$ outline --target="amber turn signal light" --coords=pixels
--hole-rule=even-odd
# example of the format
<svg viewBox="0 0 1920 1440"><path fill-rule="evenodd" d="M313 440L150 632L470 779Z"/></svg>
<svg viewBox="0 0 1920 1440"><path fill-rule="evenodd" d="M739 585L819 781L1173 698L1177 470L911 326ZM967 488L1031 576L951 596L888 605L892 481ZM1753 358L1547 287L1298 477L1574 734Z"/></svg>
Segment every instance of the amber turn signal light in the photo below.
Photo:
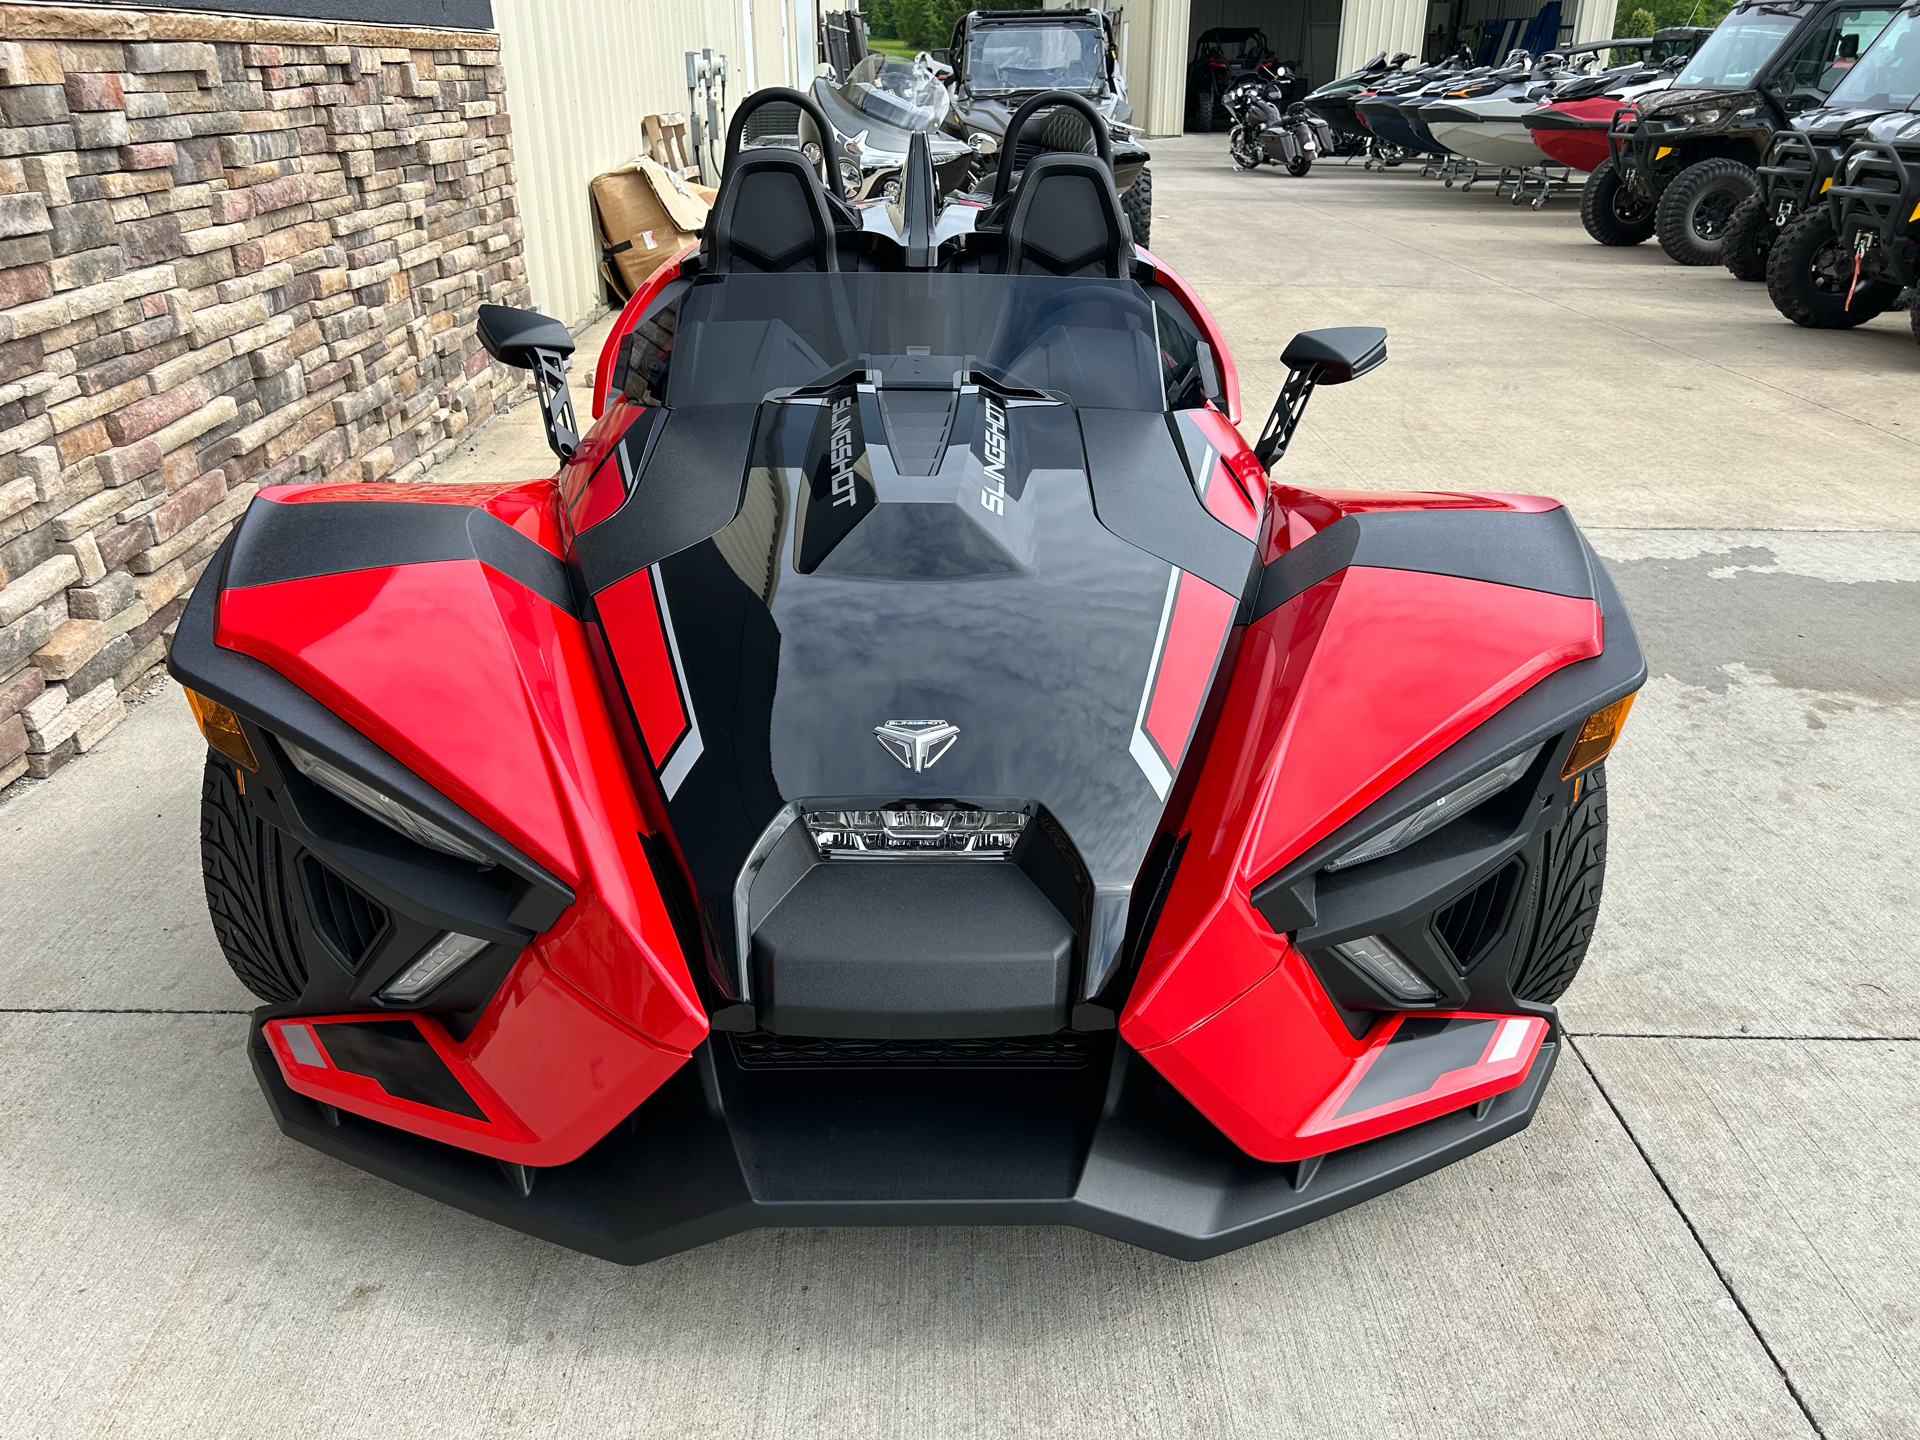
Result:
<svg viewBox="0 0 1920 1440"><path fill-rule="evenodd" d="M1604 759L1610 752L1617 740L1635 696L1628 696L1588 716L1561 770L1561 779L1570 779Z"/></svg>
<svg viewBox="0 0 1920 1440"><path fill-rule="evenodd" d="M209 746L250 772L257 772L259 767L257 759L242 729L238 716L229 708L186 688L182 688L195 719Z"/></svg>

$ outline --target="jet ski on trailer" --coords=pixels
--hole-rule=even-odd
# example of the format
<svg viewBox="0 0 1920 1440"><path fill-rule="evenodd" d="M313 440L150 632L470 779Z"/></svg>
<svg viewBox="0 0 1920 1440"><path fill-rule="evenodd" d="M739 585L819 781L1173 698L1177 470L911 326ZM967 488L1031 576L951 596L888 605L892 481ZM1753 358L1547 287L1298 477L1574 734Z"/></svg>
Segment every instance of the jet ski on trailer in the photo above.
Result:
<svg viewBox="0 0 1920 1440"><path fill-rule="evenodd" d="M898 197L848 202L830 120L810 96L777 89L740 105L700 249L661 268L622 311L593 374L592 428L578 436L564 374L573 340L550 316L484 304L478 331L496 361L532 371L558 474L459 486L351 484L263 488L193 592L170 657L206 737L201 844L214 932L236 974L259 996L246 1050L282 1132L385 1179L543 1238L632 1264L758 1226L1066 1223L1191 1259L1223 1252L1355 1204L1516 1133L1532 1119L1561 1047L1554 1007L1586 953L1605 859L1605 759L1646 670L1617 594L1564 507L1540 496L1303 491L1270 479L1316 387L1354 380L1386 359L1381 329L1306 331L1281 356L1290 378L1252 446L1243 439L1233 358L1193 290L1129 238L1104 121L1086 98L1052 91L1022 105L1010 134L1045 106L1081 111L1095 149L1001 160L986 202L941 198L926 135L912 135ZM821 150L741 146L749 114L769 102L800 106ZM349 1235L381 1224L379 1207L333 1211Z"/></svg>

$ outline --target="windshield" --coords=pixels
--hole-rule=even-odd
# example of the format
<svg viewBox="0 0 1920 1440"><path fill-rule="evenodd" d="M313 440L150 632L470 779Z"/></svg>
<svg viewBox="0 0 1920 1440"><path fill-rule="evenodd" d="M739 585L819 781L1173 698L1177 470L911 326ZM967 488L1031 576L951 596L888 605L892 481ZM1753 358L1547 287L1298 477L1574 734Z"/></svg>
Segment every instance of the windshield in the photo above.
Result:
<svg viewBox="0 0 1920 1440"><path fill-rule="evenodd" d="M1756 10L1733 13L1709 36L1672 85L1675 90L1697 87L1746 88L1800 22L1800 16Z"/></svg>
<svg viewBox="0 0 1920 1440"><path fill-rule="evenodd" d="M855 272L701 277L688 289L670 314L656 315L643 327L632 371L645 376L649 394L632 398L675 406L758 404L775 391L867 377L884 386L949 388L983 380L1008 388L1063 394L1079 407L1158 411L1166 409L1161 332L1153 302L1133 281L973 274Z"/></svg>
<svg viewBox="0 0 1920 1440"><path fill-rule="evenodd" d="M991 24L978 26L972 34L967 57L967 84L977 93L1045 90L1096 91L1102 86L1104 70L1101 60L1104 38L1098 25L1038 25Z"/></svg>
<svg viewBox="0 0 1920 1440"><path fill-rule="evenodd" d="M1885 110L1909 109L1920 97L1920 11L1908 9L1900 12L1833 90L1828 104L1839 107Z"/></svg>
<svg viewBox="0 0 1920 1440"><path fill-rule="evenodd" d="M843 103L877 121L906 131L936 129L951 111L951 97L927 60L908 62L876 52L859 63L836 92Z"/></svg>

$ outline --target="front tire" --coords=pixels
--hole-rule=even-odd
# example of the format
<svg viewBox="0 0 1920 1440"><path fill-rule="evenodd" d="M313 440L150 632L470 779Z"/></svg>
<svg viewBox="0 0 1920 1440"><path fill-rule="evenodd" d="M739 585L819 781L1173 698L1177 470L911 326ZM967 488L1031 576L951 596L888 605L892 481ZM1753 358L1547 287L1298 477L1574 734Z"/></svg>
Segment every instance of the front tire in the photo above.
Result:
<svg viewBox="0 0 1920 1440"><path fill-rule="evenodd" d="M1740 204L1757 193L1757 176L1751 167L1732 159L1716 158L1696 163L1680 173L1664 190L1657 206L1655 232L1662 250L1677 263L1689 266L1711 266L1723 263L1733 216Z"/></svg>
<svg viewBox="0 0 1920 1440"><path fill-rule="evenodd" d="M1229 130L1229 157L1235 169L1244 172L1254 170L1260 162L1260 156L1247 142L1244 127L1237 125Z"/></svg>
<svg viewBox="0 0 1920 1440"><path fill-rule="evenodd" d="M1121 197L1121 205L1128 222L1134 243L1144 248L1151 248L1153 180L1150 165L1143 165L1138 177Z"/></svg>
<svg viewBox="0 0 1920 1440"><path fill-rule="evenodd" d="M1768 258L1767 281L1769 295L1782 315L1805 328L1851 329L1882 313L1898 296L1900 288L1887 282L1863 281L1855 290L1850 308L1846 302L1852 275L1852 251L1837 238L1825 206L1799 216L1777 235Z"/></svg>
<svg viewBox="0 0 1920 1440"><path fill-rule="evenodd" d="M1511 991L1516 999L1553 1005L1574 981L1590 946L1602 892L1606 859L1607 802L1604 766L1594 766L1581 779L1581 798L1571 807L1565 820L1548 834L1543 853L1536 924L1524 950L1514 958L1509 978Z"/></svg>
<svg viewBox="0 0 1920 1440"><path fill-rule="evenodd" d="M1215 97L1209 92L1203 92L1196 100L1194 108L1194 127L1198 132L1211 133L1216 129L1217 107Z"/></svg>
<svg viewBox="0 0 1920 1440"><path fill-rule="evenodd" d="M204 769L201 820L201 847L205 890L215 938L239 982L263 1001L278 1003L296 1000L306 987L307 975L293 938L290 911L294 885L281 832L261 820L240 789L233 766L210 752Z"/></svg>
<svg viewBox="0 0 1920 1440"><path fill-rule="evenodd" d="M1581 192L1580 215L1584 228L1595 241L1606 246L1628 246L1640 244L1652 236L1655 226L1654 205L1631 194L1614 160L1610 157L1591 173Z"/></svg>
<svg viewBox="0 0 1920 1440"><path fill-rule="evenodd" d="M1727 269L1738 279L1745 281L1765 281L1768 254L1779 232L1760 194L1756 193L1741 203L1735 210L1729 223L1723 256Z"/></svg>

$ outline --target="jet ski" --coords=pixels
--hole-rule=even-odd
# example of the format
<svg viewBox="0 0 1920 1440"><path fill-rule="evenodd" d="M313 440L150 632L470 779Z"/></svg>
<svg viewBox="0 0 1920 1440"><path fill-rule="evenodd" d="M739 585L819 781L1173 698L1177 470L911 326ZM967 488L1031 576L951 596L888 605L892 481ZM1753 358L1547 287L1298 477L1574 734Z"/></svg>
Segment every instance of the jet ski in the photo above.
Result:
<svg viewBox="0 0 1920 1440"><path fill-rule="evenodd" d="M1638 98L1667 88L1680 67L1712 30L1708 27L1668 27L1649 37L1615 39L1605 43L1607 48L1643 50L1639 64L1607 70L1563 85L1544 103L1522 117L1534 144L1551 162L1589 173L1608 157L1607 133L1616 110Z"/></svg>
<svg viewBox="0 0 1920 1440"><path fill-rule="evenodd" d="M1400 68L1413 57L1409 52L1400 52L1391 58L1383 51L1359 69L1318 88L1306 96L1304 103L1332 129L1338 142L1344 142L1350 152L1362 148L1371 136L1369 130L1355 115L1354 102L1360 95L1400 72Z"/></svg>
<svg viewBox="0 0 1920 1440"><path fill-rule="evenodd" d="M1405 103L1420 97L1429 90L1436 91L1463 78L1489 72L1482 68L1470 68L1470 57L1463 51L1446 61L1412 72L1395 82L1381 86L1370 93L1363 92L1354 102L1355 114L1381 144L1409 153L1445 155L1445 151L1432 136L1418 131L1403 109Z"/></svg>
<svg viewBox="0 0 1920 1440"><path fill-rule="evenodd" d="M1478 80L1448 87L1438 96L1425 100L1415 115L1440 147L1484 165L1502 167L1530 167L1546 163L1547 156L1534 144L1521 118L1547 95L1555 80L1567 76L1568 58L1564 53L1550 53L1536 62L1516 51L1517 61Z"/></svg>

